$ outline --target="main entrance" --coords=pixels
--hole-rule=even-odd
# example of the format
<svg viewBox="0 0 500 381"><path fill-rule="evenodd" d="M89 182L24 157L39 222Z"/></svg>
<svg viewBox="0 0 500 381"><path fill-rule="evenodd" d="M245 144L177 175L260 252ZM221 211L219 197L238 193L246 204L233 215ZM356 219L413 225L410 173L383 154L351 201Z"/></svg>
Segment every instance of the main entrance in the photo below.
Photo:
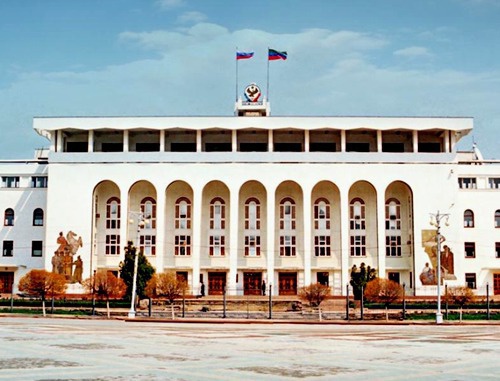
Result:
<svg viewBox="0 0 500 381"><path fill-rule="evenodd" d="M262 280L262 273L260 272L244 272L243 276L244 278L244 295L261 295L262 291L261 292Z"/></svg>
<svg viewBox="0 0 500 381"><path fill-rule="evenodd" d="M494 273L493 276L494 291L494 295L500 295L500 273Z"/></svg>
<svg viewBox="0 0 500 381"><path fill-rule="evenodd" d="M14 272L0 272L0 293L12 293L12 288L14 280Z"/></svg>
<svg viewBox="0 0 500 381"><path fill-rule="evenodd" d="M224 272L209 272L208 275L208 295L222 295L224 291L224 288L226 284L226 273Z"/></svg>
<svg viewBox="0 0 500 381"><path fill-rule="evenodd" d="M318 272L317 275L317 283L327 286L329 285L329 273L327 272Z"/></svg>
<svg viewBox="0 0 500 381"><path fill-rule="evenodd" d="M297 293L297 273L295 272L280 272L279 275L279 295L296 295Z"/></svg>

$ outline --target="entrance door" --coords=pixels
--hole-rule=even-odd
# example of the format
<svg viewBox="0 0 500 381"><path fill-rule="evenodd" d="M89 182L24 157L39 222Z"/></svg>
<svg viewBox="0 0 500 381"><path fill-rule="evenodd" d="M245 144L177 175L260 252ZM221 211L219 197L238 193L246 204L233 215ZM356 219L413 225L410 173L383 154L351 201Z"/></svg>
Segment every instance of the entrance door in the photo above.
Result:
<svg viewBox="0 0 500 381"><path fill-rule="evenodd" d="M329 273L327 272L318 272L317 275L317 283L327 286L329 285Z"/></svg>
<svg viewBox="0 0 500 381"><path fill-rule="evenodd" d="M14 273L12 272L0 272L0 293L12 293L12 287L14 279Z"/></svg>
<svg viewBox="0 0 500 381"><path fill-rule="evenodd" d="M388 272L388 279L393 281L399 284L400 282L400 273L398 272Z"/></svg>
<svg viewBox="0 0 500 381"><path fill-rule="evenodd" d="M209 272L208 275L208 283L209 281L208 290L208 295L223 295L224 289L226 282L226 273L224 272Z"/></svg>
<svg viewBox="0 0 500 381"><path fill-rule="evenodd" d="M500 273L494 273L493 275L494 291L494 295L500 295Z"/></svg>
<svg viewBox="0 0 500 381"><path fill-rule="evenodd" d="M261 289L262 273L258 272L244 272L244 295L261 295L262 291Z"/></svg>
<svg viewBox="0 0 500 381"><path fill-rule="evenodd" d="M296 295L297 293L297 273L295 272L287 272L285 273L279 273L279 295Z"/></svg>
<svg viewBox="0 0 500 381"><path fill-rule="evenodd" d="M178 281L182 281L186 283L187 285L188 279L188 272L186 271L178 271L177 270L176 275Z"/></svg>

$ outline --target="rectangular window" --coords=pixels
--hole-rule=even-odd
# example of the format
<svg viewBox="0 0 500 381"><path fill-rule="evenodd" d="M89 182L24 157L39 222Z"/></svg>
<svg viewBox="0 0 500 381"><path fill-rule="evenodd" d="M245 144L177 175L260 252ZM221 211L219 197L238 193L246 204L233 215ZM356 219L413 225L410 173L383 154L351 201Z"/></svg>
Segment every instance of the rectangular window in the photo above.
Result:
<svg viewBox="0 0 500 381"><path fill-rule="evenodd" d="M464 245L465 258L475 258L475 242L465 242Z"/></svg>
<svg viewBox="0 0 500 381"><path fill-rule="evenodd" d="M465 282L468 288L472 289L476 289L477 288L476 281L476 274L474 273L466 273L465 276Z"/></svg>
<svg viewBox="0 0 500 381"><path fill-rule="evenodd" d="M141 235L140 238L140 249L143 253L145 255L155 255L156 253L156 236L154 235Z"/></svg>
<svg viewBox="0 0 500 381"><path fill-rule="evenodd" d="M459 186L460 189L476 189L477 187L477 183L476 178L472 177L460 177L462 178L458 178Z"/></svg>
<svg viewBox="0 0 500 381"><path fill-rule="evenodd" d="M106 242L105 249L106 255L120 255L120 235L116 235L112 234L110 235L106 235Z"/></svg>
<svg viewBox="0 0 500 381"><path fill-rule="evenodd" d="M391 257L401 257L402 250L401 245L401 236L397 235L392 235L390 236L386 236L386 256Z"/></svg>
<svg viewBox="0 0 500 381"><path fill-rule="evenodd" d="M188 235L179 235L175 236L175 255L178 256L189 256L191 253L191 237Z"/></svg>
<svg viewBox="0 0 500 381"><path fill-rule="evenodd" d="M6 257L11 257L13 256L13 252L14 242L11 240L5 240L7 241L3 241L3 256Z"/></svg>
<svg viewBox="0 0 500 381"><path fill-rule="evenodd" d="M288 257L295 256L296 256L296 237L294 236L290 236L286 235L288 236L280 236L280 256Z"/></svg>
<svg viewBox="0 0 500 381"><path fill-rule="evenodd" d="M20 177L18 176L3 176L2 179L2 187L7 188L18 188L19 186L19 181Z"/></svg>
<svg viewBox="0 0 500 381"><path fill-rule="evenodd" d="M495 252L496 258L500 258L500 242L496 242L495 245Z"/></svg>
<svg viewBox="0 0 500 381"><path fill-rule="evenodd" d="M42 257L43 253L43 241L32 241L32 256L35 257Z"/></svg>
<svg viewBox="0 0 500 381"><path fill-rule="evenodd" d="M329 236L316 236L314 237L315 249L315 256L319 257L320 256L330 256L331 254L331 237Z"/></svg>
<svg viewBox="0 0 500 381"><path fill-rule="evenodd" d="M209 237L209 252L210 256L224 256L225 254L225 246L224 248L225 242L225 236L214 235Z"/></svg>
<svg viewBox="0 0 500 381"><path fill-rule="evenodd" d="M488 185L489 189L500 189L500 177L492 178L490 177L488 180Z"/></svg>
<svg viewBox="0 0 500 381"><path fill-rule="evenodd" d="M245 236L245 256L260 256L260 236L254 235L248 235L250 236Z"/></svg>
<svg viewBox="0 0 500 381"><path fill-rule="evenodd" d="M357 235L355 236L351 236L350 239L351 246L350 248L351 256L366 256L366 237L364 236Z"/></svg>
<svg viewBox="0 0 500 381"><path fill-rule="evenodd" d="M48 177L46 176L32 176L31 181L31 187L34 188L47 188L48 184Z"/></svg>

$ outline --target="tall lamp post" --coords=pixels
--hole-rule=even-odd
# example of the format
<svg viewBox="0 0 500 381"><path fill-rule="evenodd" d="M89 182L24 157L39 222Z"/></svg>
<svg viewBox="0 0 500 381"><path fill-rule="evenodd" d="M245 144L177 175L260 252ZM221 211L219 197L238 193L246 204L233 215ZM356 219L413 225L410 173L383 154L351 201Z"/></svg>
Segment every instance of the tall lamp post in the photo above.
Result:
<svg viewBox="0 0 500 381"><path fill-rule="evenodd" d="M131 300L131 306L128 315L129 318L135 318L136 314L135 304L135 300L137 287L138 260L139 255L140 251L140 245L139 241L140 237L140 230L144 227L147 222L147 220L144 216L142 212L128 212L131 216L135 217L135 222L133 217L129 219L129 223L137 222L137 230L135 246L134 270L133 275L133 280Z"/></svg>
<svg viewBox="0 0 500 381"><path fill-rule="evenodd" d="M443 320L441 309L441 239L442 239L440 231L441 225L441 221L445 218L445 225L448 226L449 214L441 214L438 210L436 214L431 213L430 215L431 217L430 224L436 227L436 246L437 254L436 252L437 260L437 273L436 271L437 279L437 305L436 320L436 324L442 324Z"/></svg>

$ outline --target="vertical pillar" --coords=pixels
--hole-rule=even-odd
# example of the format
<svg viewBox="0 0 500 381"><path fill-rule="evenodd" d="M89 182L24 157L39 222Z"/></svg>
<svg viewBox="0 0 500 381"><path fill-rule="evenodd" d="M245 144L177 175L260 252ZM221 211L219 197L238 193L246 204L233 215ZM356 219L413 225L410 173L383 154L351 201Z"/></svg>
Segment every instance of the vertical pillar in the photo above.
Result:
<svg viewBox="0 0 500 381"><path fill-rule="evenodd" d="M56 151L59 152L63 152L63 135L62 130L57 130L56 133Z"/></svg>
<svg viewBox="0 0 500 381"><path fill-rule="evenodd" d="M304 152L309 152L310 150L310 132L309 130L305 130L304 133Z"/></svg>
<svg viewBox="0 0 500 381"><path fill-rule="evenodd" d="M94 130L89 130L88 133L88 147L87 151L90 152L94 152Z"/></svg>
<svg viewBox="0 0 500 381"><path fill-rule="evenodd" d="M312 230L311 225L311 189L304 189L303 204L303 239L304 249L303 253L304 257L304 286L310 285L311 281L311 253L312 249L311 240L311 234Z"/></svg>
<svg viewBox="0 0 500 381"><path fill-rule="evenodd" d="M274 279L274 272L275 254L276 256L275 247L275 190L273 189L266 188L267 197L266 214L267 242L266 246L267 260L267 284L272 286L274 290L279 290L276 283L278 281Z"/></svg>
<svg viewBox="0 0 500 381"><path fill-rule="evenodd" d="M413 151L414 153L418 153L418 131L416 130L414 130L412 135L413 147Z"/></svg>
<svg viewBox="0 0 500 381"><path fill-rule="evenodd" d="M163 272L164 267L165 249L165 208L166 198L165 194L165 190L157 187L157 199L156 228L156 266L157 272Z"/></svg>
<svg viewBox="0 0 500 381"><path fill-rule="evenodd" d="M376 207L377 213L377 240L376 247L378 247L377 269L377 273L378 277L382 278L386 278L386 266L385 243L385 234L386 236L385 227L385 191L381 189L377 191L377 203Z"/></svg>
<svg viewBox="0 0 500 381"><path fill-rule="evenodd" d="M129 132L128 130L124 130L123 133L123 152L129 152Z"/></svg>
<svg viewBox="0 0 500 381"><path fill-rule="evenodd" d="M230 189L230 222L229 235L230 233L229 242L229 278L228 282L229 286L229 295L237 295L237 285L236 281L238 258L238 238L239 232L238 225L239 227L238 212L239 208L238 201L238 189Z"/></svg>
<svg viewBox="0 0 500 381"><path fill-rule="evenodd" d="M446 130L443 134L444 144L444 151L447 153L451 152L450 151L450 131Z"/></svg>
<svg viewBox="0 0 500 381"><path fill-rule="evenodd" d="M160 130L159 141L159 151L161 152L165 152L165 130Z"/></svg>
<svg viewBox="0 0 500 381"><path fill-rule="evenodd" d="M195 187L193 191L192 216L192 291L193 295L199 295L200 285L199 279L200 275L201 251L202 218L202 188ZM204 280L205 286L206 288L206 280Z"/></svg>
<svg viewBox="0 0 500 381"><path fill-rule="evenodd" d="M456 144L457 140L456 139L456 133L452 131L450 131L450 152L455 152Z"/></svg>
<svg viewBox="0 0 500 381"><path fill-rule="evenodd" d="M202 132L201 130L197 130L196 133L196 152L202 152Z"/></svg>
<svg viewBox="0 0 500 381"><path fill-rule="evenodd" d="M382 136L382 132L381 130L377 130L376 132L377 142L377 152L381 152L383 151L382 146L383 140Z"/></svg>
<svg viewBox="0 0 500 381"><path fill-rule="evenodd" d="M120 186L120 205L121 213L120 236L120 241L121 247L126 247L129 240L133 241L133 244L136 245L136 237L128 237L129 231L129 227L130 223L129 221L130 217L129 212L130 212L129 199L129 189L122 186ZM134 222L134 230L135 232L136 222ZM123 257L124 259L124 252Z"/></svg>
<svg viewBox="0 0 500 381"><path fill-rule="evenodd" d="M233 130L231 131L232 147L232 152L237 152L237 130Z"/></svg>
<svg viewBox="0 0 500 381"><path fill-rule="evenodd" d="M274 145L273 138L273 130L268 130L268 152L273 152L273 143Z"/></svg>
<svg viewBox="0 0 500 381"><path fill-rule="evenodd" d="M346 132L345 130L341 130L341 152L346 152Z"/></svg>
<svg viewBox="0 0 500 381"><path fill-rule="evenodd" d="M344 286L348 284L350 280L350 255L349 218L349 189L340 189L340 211L341 219L340 217L341 241L341 279L342 287L341 287L343 295L346 295Z"/></svg>

